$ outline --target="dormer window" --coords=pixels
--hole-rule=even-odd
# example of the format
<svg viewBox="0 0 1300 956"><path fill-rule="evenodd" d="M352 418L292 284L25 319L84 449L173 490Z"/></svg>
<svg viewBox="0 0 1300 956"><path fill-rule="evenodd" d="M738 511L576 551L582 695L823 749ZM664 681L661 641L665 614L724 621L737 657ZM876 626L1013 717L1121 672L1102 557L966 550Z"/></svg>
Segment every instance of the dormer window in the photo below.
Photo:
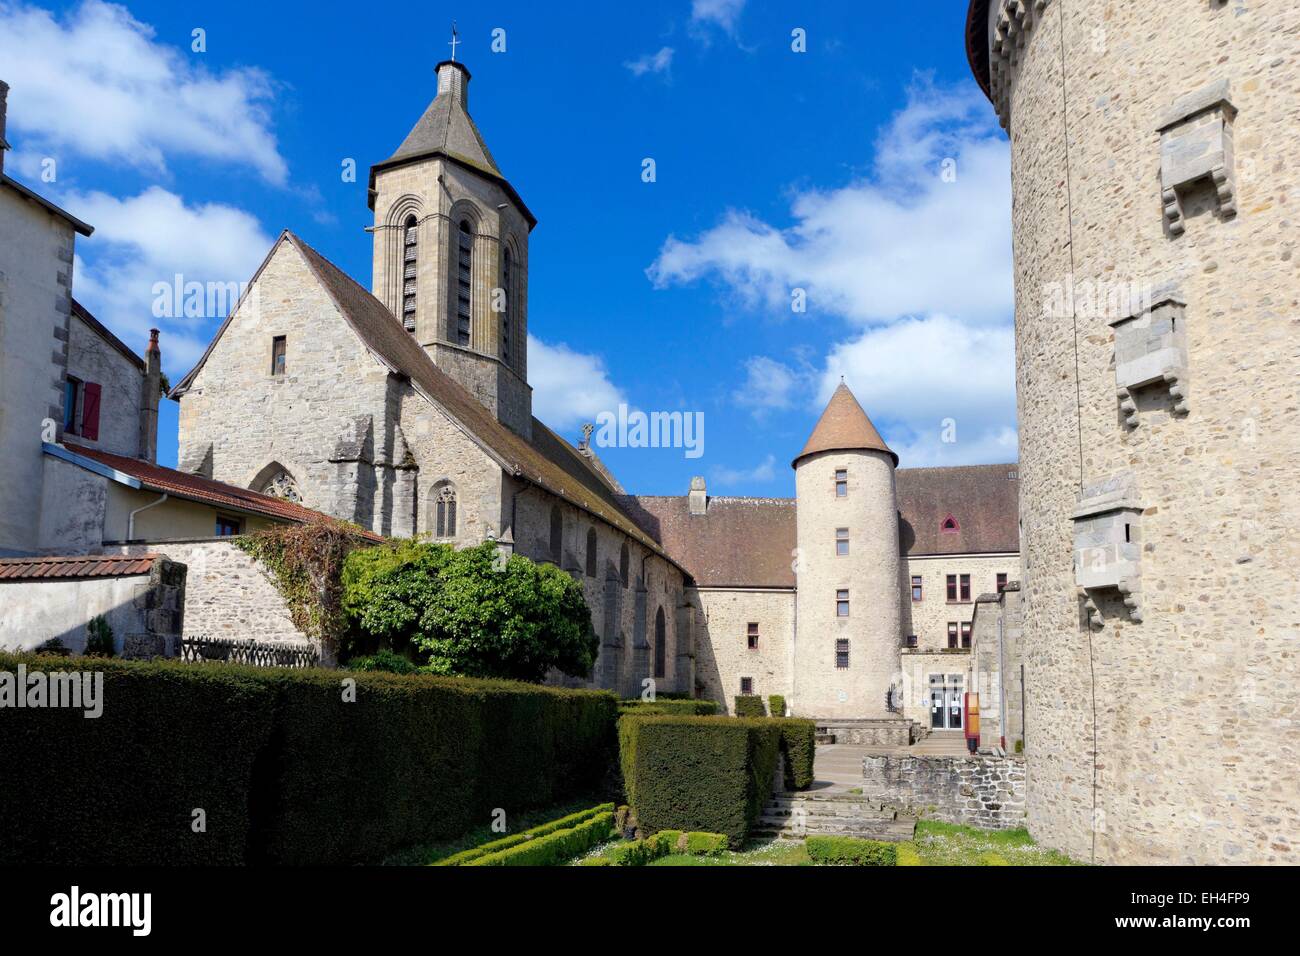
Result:
<svg viewBox="0 0 1300 956"><path fill-rule="evenodd" d="M952 514L948 514L941 524L941 531L947 533L956 533L960 531L960 525Z"/></svg>

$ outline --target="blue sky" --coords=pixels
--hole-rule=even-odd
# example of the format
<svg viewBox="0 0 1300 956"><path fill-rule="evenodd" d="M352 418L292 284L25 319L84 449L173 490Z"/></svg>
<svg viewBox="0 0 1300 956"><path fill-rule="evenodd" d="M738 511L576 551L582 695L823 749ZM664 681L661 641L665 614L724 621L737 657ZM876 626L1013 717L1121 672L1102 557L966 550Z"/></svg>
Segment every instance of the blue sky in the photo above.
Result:
<svg viewBox="0 0 1300 956"><path fill-rule="evenodd" d="M924 4L764 3L759 0L666 0L662 4L410 3L58 3L37 5L0 0L0 78L10 82L8 172L90 221L98 231L79 242L74 294L133 347L142 350L150 325L162 325L165 368L174 382L191 367L222 317L153 318L153 285L178 273L201 282L247 281L282 228L292 229L368 287L371 268L365 171L394 151L435 93L433 66L448 55L449 22L458 20L461 58L472 71L469 108L499 165L539 219L530 244L530 370L537 414L574 441L581 423L622 402L639 409L704 413L704 456L689 460L680 449L604 449L600 452L631 492L684 494L692 474L705 474L713 494L790 495L796 455L835 383L843 375L906 466L1015 460L1008 146L964 63L964 0L932 0ZM176 405L166 401L160 424L160 461L176 461ZM656 182L641 180L645 158L655 161ZM355 183L340 175L346 159L357 163ZM490 49L497 28L505 30L505 52ZM806 35L806 53L792 50L796 28ZM194 52L194 30L202 30L206 51Z"/></svg>

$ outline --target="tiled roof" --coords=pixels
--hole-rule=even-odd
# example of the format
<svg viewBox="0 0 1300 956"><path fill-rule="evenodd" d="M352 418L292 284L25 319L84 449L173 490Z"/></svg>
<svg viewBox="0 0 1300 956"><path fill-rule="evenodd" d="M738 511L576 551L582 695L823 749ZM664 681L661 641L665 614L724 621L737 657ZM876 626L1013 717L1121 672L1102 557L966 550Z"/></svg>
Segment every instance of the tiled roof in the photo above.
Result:
<svg viewBox="0 0 1300 956"><path fill-rule="evenodd" d="M990 96L989 69L988 25L990 0L970 0L966 19L965 38L968 62L976 79L986 96Z"/></svg>
<svg viewBox="0 0 1300 956"><path fill-rule="evenodd" d="M1018 464L1006 464L900 469L896 472L897 497L900 514L900 549L908 555L1013 552L1019 551L1018 502ZM942 527L950 514L959 530L945 532Z"/></svg>
<svg viewBox="0 0 1300 956"><path fill-rule="evenodd" d="M842 381L834 392L803 449L792 464L796 465L803 458L820 452L846 450L873 450L887 452L897 465L898 457L887 445L848 387Z"/></svg>
<svg viewBox="0 0 1300 956"><path fill-rule="evenodd" d="M706 515L690 515L687 496L630 496L622 500L646 530L659 538L663 545L703 587L765 587L794 588L793 553L795 546L795 499L784 498L709 497Z"/></svg>
<svg viewBox="0 0 1300 956"><path fill-rule="evenodd" d="M130 556L121 555L59 556L0 559L0 580L12 581L17 580L116 577L147 574L158 556L153 554Z"/></svg>
<svg viewBox="0 0 1300 956"><path fill-rule="evenodd" d="M197 475L70 443L63 443L67 450L135 478L145 488L208 504L266 516L279 520L303 523L328 517L321 513L286 500ZM368 539L380 541L382 537L369 532L361 532Z"/></svg>

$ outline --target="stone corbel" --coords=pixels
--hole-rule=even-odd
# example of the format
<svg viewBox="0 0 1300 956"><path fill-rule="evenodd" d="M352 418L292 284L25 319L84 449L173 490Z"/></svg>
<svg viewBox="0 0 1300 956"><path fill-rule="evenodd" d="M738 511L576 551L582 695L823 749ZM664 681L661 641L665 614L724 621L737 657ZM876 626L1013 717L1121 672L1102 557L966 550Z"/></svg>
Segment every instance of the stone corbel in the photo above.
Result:
<svg viewBox="0 0 1300 956"><path fill-rule="evenodd" d="M1181 236L1185 231L1182 195L1192 184L1208 178L1216 190L1220 217L1225 220L1237 214L1232 132L1236 111L1230 100L1230 85L1226 79L1209 85L1176 101L1161 117L1157 130L1161 136L1161 190L1164 222L1171 237Z"/></svg>

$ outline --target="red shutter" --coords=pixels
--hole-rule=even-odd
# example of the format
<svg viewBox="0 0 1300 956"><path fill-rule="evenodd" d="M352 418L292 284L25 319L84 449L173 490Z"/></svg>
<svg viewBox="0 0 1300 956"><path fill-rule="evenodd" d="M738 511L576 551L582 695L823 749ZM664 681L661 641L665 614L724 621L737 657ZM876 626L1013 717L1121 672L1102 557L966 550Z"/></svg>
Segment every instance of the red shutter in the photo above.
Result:
<svg viewBox="0 0 1300 956"><path fill-rule="evenodd" d="M82 437L94 441L98 439L101 397L101 384L87 382L84 386L83 411L81 433Z"/></svg>

